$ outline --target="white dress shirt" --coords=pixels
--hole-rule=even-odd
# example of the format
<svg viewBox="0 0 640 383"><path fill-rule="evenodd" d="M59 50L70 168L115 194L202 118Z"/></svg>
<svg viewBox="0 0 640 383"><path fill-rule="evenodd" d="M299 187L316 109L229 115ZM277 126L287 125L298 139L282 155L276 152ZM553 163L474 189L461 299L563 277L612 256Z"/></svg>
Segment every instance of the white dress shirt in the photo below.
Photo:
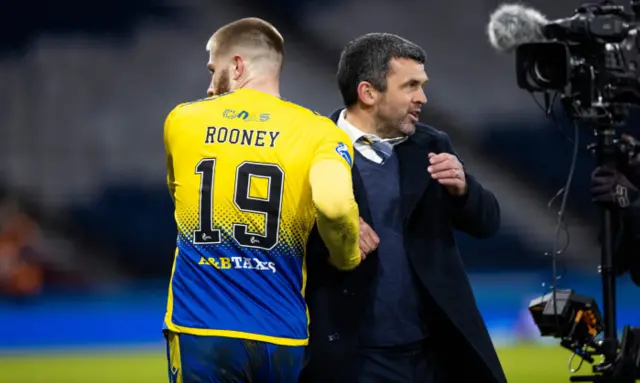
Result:
<svg viewBox="0 0 640 383"><path fill-rule="evenodd" d="M358 151L364 157L374 162L379 164L383 162L382 157L376 152L372 146L366 143L362 142L361 138L366 138L372 142L379 142L379 141L388 143L392 147L403 142L408 138L407 136L388 139L382 139L375 135L364 133L345 119L346 109L343 109L340 113L337 123L338 127L346 132L351 139L354 149Z"/></svg>

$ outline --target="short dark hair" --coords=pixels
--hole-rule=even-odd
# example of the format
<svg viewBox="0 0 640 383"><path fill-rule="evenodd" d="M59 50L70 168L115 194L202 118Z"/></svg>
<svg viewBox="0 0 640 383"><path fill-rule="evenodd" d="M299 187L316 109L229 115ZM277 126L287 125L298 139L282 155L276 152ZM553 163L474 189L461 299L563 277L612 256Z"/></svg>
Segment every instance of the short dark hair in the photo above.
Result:
<svg viewBox="0 0 640 383"><path fill-rule="evenodd" d="M396 35L388 33L369 33L354 39L345 46L341 54L337 74L338 85L343 99L344 105L348 107L356 104L358 100L358 85L365 80L378 90L384 92L387 87L387 76L389 72L389 65L392 58L408 58L423 64L426 62L426 52L416 44Z"/></svg>
<svg viewBox="0 0 640 383"><path fill-rule="evenodd" d="M222 27L216 31L212 38L216 45L216 53L222 55L239 46L244 45L254 48L265 48L276 53L281 58L284 54L284 40L281 34L273 25L266 21L261 19L251 17L237 20ZM212 41L208 42L208 50Z"/></svg>

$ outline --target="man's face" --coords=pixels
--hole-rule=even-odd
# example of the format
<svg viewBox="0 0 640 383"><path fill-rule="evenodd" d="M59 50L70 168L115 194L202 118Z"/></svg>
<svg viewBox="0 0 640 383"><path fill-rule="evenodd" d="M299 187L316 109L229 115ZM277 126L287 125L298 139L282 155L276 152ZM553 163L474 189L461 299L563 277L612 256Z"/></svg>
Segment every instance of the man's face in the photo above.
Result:
<svg viewBox="0 0 640 383"><path fill-rule="evenodd" d="M423 87L428 79L423 64L411 59L403 58L399 59L392 59L389 66L390 70L387 79L387 89L376 103L376 116L380 124L380 128L387 136L394 137L401 133L405 135L411 135L415 130L415 124L418 120L421 108L427 101Z"/></svg>
<svg viewBox="0 0 640 383"><path fill-rule="evenodd" d="M230 70L231 70L230 65L225 65L226 63L215 55L214 49L212 49L210 53L210 58L207 66L211 74L211 81L207 91L208 97L216 96L231 91Z"/></svg>

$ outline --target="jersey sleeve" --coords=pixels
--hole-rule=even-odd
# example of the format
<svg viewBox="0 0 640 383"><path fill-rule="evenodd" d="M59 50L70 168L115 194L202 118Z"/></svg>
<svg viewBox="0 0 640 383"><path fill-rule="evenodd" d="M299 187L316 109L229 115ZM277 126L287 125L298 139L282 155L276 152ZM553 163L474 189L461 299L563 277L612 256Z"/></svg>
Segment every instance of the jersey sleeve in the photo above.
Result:
<svg viewBox="0 0 640 383"><path fill-rule="evenodd" d="M330 261L333 265L342 270L351 270L360 264L361 258L358 244L359 238L359 210L354 198L351 175L352 157L352 145L350 145L348 136L334 125L326 128L331 130L324 137L314 155L310 172L310 181L313 201L315 206L318 231L329 251Z"/></svg>
<svg viewBox="0 0 640 383"><path fill-rule="evenodd" d="M174 195L175 191L175 178L173 164L173 159L171 149L171 142L173 131L173 124L175 126L174 117L179 106L172 110L165 120L164 127L164 142L166 162L167 174L167 185L168 185L171 197L175 204L175 199Z"/></svg>
<svg viewBox="0 0 640 383"><path fill-rule="evenodd" d="M330 120L324 117L318 117L318 126L316 129L320 131L319 135L320 139L312 158L312 165L324 160L336 160L344 164L350 171L353 164L354 153L352 144L349 137L344 131L339 128Z"/></svg>

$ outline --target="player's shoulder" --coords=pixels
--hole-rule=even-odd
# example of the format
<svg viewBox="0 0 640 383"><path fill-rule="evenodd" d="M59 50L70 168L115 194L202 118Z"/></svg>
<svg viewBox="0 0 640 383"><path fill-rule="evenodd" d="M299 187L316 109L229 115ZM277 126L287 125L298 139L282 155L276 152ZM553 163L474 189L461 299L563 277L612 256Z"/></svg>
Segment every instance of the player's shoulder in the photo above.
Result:
<svg viewBox="0 0 640 383"><path fill-rule="evenodd" d="M169 114L169 117L181 117L185 116L202 111L203 108L208 108L214 105L216 101L220 100L234 93L233 90L229 92L218 95L185 102L179 104L175 107L172 110Z"/></svg>
<svg viewBox="0 0 640 383"><path fill-rule="evenodd" d="M320 133L334 132L338 133L343 132L336 124L335 122L328 117L323 115L318 112L300 105L291 103L292 107L296 108L298 110L302 117L306 118L307 122L312 125Z"/></svg>
<svg viewBox="0 0 640 383"><path fill-rule="evenodd" d="M311 116L310 115L309 119L319 131L323 133L330 132L343 132L332 120L325 116L319 114L315 114Z"/></svg>
<svg viewBox="0 0 640 383"><path fill-rule="evenodd" d="M321 115L314 116L315 123L312 128L314 132L316 137L321 141L325 140L336 141L346 148L347 147L351 147L351 141L349 136L344 130L337 126L337 124L329 118Z"/></svg>
<svg viewBox="0 0 640 383"><path fill-rule="evenodd" d="M323 136L327 134L341 134L342 130L338 128L334 121L316 111L295 103L286 100L282 100L285 101L283 107L289 109L289 111L297 115L302 124L312 129L312 131L320 136Z"/></svg>
<svg viewBox="0 0 640 383"><path fill-rule="evenodd" d="M318 117L322 117L321 114L309 108L294 102L281 98L282 102L280 106L282 109L286 109L290 113L296 114L299 118L309 119L310 120L314 120Z"/></svg>

